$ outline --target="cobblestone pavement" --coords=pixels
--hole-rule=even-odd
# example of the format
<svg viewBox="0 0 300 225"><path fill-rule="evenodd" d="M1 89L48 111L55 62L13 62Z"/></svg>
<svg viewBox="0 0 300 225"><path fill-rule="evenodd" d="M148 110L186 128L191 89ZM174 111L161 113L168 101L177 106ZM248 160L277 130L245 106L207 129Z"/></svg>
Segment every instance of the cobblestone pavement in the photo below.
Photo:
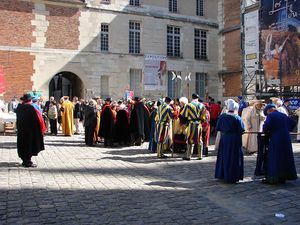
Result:
<svg viewBox="0 0 300 225"><path fill-rule="evenodd" d="M16 152L16 136L0 136L0 224L95 224L246 224L300 224L300 179L277 186L262 184L260 180L253 178L255 162L255 156L245 156L245 178L243 182L235 185L225 184L214 179L215 155L210 151L211 156L201 160L182 161L180 155L162 160L157 159L154 154L146 150L146 142L142 147L104 148L100 143L98 147L85 147L82 134L74 137L50 136L45 137L46 150L40 153L38 157L34 157L33 161L38 164L37 168L22 168ZM300 170L300 144L293 143L298 173ZM284 218L275 217L276 212L284 214Z"/></svg>

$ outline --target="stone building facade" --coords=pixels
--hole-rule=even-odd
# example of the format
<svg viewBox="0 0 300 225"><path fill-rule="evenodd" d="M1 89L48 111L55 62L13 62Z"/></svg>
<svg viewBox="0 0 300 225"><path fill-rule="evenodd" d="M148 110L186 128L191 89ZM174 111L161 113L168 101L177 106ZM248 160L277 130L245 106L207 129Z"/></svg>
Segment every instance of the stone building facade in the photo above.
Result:
<svg viewBox="0 0 300 225"><path fill-rule="evenodd" d="M110 96L116 99L124 96L125 90L133 90L138 95L153 98L169 95L177 96L197 92L203 97L209 95L218 99L222 94L219 75L219 51L218 0L203 1L189 0L168 1L164 0L88 0L84 1L76 0L8 0L0 2L0 64L3 68L6 87L4 95L5 100L9 100L14 96L20 96L26 91L39 91L44 96L54 95L58 98L63 95L77 96L87 98L96 95L104 97ZM144 84L145 54L166 56L167 73L163 76L164 82L163 88L158 90L146 90ZM172 73L181 74L183 79L174 85L176 79L172 81ZM183 78L190 73L192 81L188 82ZM168 35L173 28L177 31L176 35ZM195 39L199 39L200 46L196 49ZM200 49L200 57L195 57L195 52ZM230 68L230 63L226 63L226 68ZM179 89L175 95L173 88ZM201 33L200 37L196 35L196 31ZM232 61L232 67L237 66Z"/></svg>

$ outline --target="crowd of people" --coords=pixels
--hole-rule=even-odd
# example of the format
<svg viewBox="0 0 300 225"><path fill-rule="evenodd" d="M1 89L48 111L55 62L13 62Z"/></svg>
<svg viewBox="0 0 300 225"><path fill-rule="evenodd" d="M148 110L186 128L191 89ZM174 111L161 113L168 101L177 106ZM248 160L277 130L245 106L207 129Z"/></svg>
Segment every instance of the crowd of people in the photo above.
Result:
<svg viewBox="0 0 300 225"><path fill-rule="evenodd" d="M225 101L222 108L220 102L215 103L214 98L210 98L204 103L197 94L193 94L190 102L185 96L178 99L172 99L168 97L154 101L147 101L146 99L137 97L118 101L113 101L110 97L103 100L97 97L84 101L74 97L72 103L66 95L57 103L52 96L44 105L42 99L36 99L28 93L21 97L22 102L15 109L17 119L18 153L25 167L35 167L30 158L44 149L43 137L49 127L49 134L56 135L60 129L63 135L70 136L81 132L81 122L84 128L85 144L89 146L96 146L103 142L105 147L126 146L134 145L139 146L144 142L149 142L149 150L156 152L159 159L167 158L165 151L182 151L184 160L191 160L194 152L199 160L208 155L208 150L210 135L215 136L215 149L218 153L215 172L215 178L231 183L235 183L243 179L244 169L244 153L249 154L261 151L258 135L264 134L264 154L258 153L258 161L263 162L263 169L260 168L260 175L264 175L264 182L273 184L283 183L287 180L297 179L297 175L293 155L290 133L295 124L288 109L288 101L283 101L278 98L271 98L269 102L254 100L247 102L240 96L236 100L230 99Z"/></svg>

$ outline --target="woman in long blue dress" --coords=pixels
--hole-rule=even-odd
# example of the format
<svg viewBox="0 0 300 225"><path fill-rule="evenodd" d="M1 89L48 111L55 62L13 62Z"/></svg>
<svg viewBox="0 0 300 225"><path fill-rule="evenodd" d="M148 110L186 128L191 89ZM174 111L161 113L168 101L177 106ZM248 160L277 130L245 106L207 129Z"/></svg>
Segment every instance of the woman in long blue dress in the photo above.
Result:
<svg viewBox="0 0 300 225"><path fill-rule="evenodd" d="M231 183L235 183L243 179L244 168L244 164L242 148L242 135L244 131L244 125L240 116L238 116L236 112L238 108L238 104L233 101L235 100L229 99L227 103L228 112L221 115L217 123L216 130L221 132L221 134L219 146L217 158L215 174L215 178L224 180L226 182Z"/></svg>
<svg viewBox="0 0 300 225"><path fill-rule="evenodd" d="M297 179L297 174L296 170L295 165L291 140L289 132L292 130L295 125L295 121L290 118L281 112L277 111L274 104L270 104L266 106L264 111L267 115L266 121L263 126L263 131L268 134L270 138L267 155L267 165L266 178L262 180L265 183L274 184L281 183L285 183L286 180L293 180Z"/></svg>
<svg viewBox="0 0 300 225"><path fill-rule="evenodd" d="M157 114L157 108L160 104L160 102L158 101L155 106L154 110L151 112L150 117L151 126L150 127L150 134L148 150L153 151L151 152L156 152L157 148L157 144L154 140L154 136L155 130L156 125L155 118Z"/></svg>

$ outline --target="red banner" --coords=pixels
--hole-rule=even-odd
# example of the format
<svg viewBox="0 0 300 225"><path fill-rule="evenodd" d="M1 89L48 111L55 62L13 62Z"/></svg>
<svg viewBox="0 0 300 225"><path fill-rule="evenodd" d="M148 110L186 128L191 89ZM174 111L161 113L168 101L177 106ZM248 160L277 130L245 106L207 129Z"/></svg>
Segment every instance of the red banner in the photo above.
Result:
<svg viewBox="0 0 300 225"><path fill-rule="evenodd" d="M5 92L5 88L4 75L4 70L2 66L0 64L0 94L3 94Z"/></svg>

